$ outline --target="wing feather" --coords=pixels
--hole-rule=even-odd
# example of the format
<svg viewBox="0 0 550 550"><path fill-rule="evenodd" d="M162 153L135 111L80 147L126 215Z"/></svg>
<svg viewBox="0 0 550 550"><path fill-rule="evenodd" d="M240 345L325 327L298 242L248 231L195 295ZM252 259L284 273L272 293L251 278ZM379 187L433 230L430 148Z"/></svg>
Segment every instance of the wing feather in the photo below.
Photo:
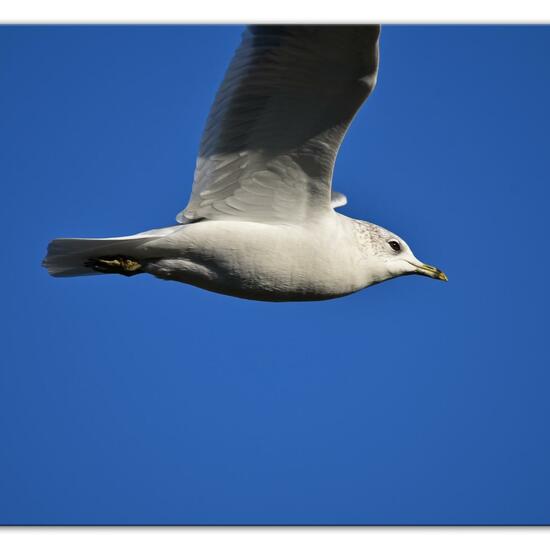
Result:
<svg viewBox="0 0 550 550"><path fill-rule="evenodd" d="M331 182L335 159L342 140L356 112L375 86L378 66L379 25L355 26L267 26L248 27L219 89L207 121L201 142L190 202L177 219L182 223L199 219L223 219L232 218L268 222L279 221L296 222L325 213L331 208Z"/></svg>

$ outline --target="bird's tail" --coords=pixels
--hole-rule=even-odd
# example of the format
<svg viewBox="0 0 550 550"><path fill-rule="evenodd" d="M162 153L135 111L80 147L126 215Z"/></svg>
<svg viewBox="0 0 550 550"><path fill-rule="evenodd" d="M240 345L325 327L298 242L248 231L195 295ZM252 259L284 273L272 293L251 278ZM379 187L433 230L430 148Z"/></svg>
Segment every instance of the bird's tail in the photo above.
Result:
<svg viewBox="0 0 550 550"><path fill-rule="evenodd" d="M97 275L103 273L118 273L129 275L141 272L139 262L143 253L139 248L144 244L169 234L181 225L173 228L166 228L153 230L131 236L110 238L62 238L51 241L48 246L47 254L42 264L53 277L66 277L90 275Z"/></svg>

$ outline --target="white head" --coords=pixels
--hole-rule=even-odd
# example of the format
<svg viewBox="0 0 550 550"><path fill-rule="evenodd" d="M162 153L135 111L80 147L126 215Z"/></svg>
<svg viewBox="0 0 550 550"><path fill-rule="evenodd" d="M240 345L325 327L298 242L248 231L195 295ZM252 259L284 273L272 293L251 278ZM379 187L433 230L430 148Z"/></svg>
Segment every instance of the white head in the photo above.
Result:
<svg viewBox="0 0 550 550"><path fill-rule="evenodd" d="M417 274L426 276L444 281L448 280L445 274L439 269L422 262L415 257L410 248L404 240L390 231L369 222L356 221L355 228L361 247L365 254L365 260L368 266L369 280L368 284L374 284L392 278L405 275Z"/></svg>

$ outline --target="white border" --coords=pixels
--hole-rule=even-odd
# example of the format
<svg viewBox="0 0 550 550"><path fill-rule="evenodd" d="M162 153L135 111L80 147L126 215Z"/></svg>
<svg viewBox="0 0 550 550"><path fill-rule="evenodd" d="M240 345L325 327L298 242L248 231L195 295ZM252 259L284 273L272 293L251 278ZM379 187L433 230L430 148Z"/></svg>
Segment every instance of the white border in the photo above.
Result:
<svg viewBox="0 0 550 550"><path fill-rule="evenodd" d="M341 0L330 2L315 0L209 0L202 2L179 0L106 0L85 1L64 0L7 0L0 5L0 21L7 23L35 22L40 23L71 23L75 22L100 23L126 22L131 23L193 23L298 22L348 23L353 22L452 22L537 23L550 21L550 3L543 0L522 0L518 3L507 0L462 0L453 2L438 0Z"/></svg>
<svg viewBox="0 0 550 550"><path fill-rule="evenodd" d="M28 549L53 550L86 550L130 548L134 550L157 548L164 550L188 549L199 550L263 550L298 549L332 550L336 549L357 550L373 549L380 550L406 549L411 550L467 550L497 548L501 550L516 550L523 547L532 550L547 550L550 546L550 528L448 528L404 527L400 528L372 527L313 528L239 527L185 527L85 528L72 527L60 528L32 528L0 528L0 545L8 550Z"/></svg>
<svg viewBox="0 0 550 550"><path fill-rule="evenodd" d="M319 1L280 0L267 2L238 0L195 2L168 0L143 1L99 0L92 2L80 2L65 0L19 0L0 5L0 23L229 23L258 22L379 22L420 23L424 22L483 23L538 23L550 21L550 3L537 0L524 0L520 3L473 0L463 0L454 4L442 1L339 0L325 6ZM545 550L550 549L550 528L417 528L411 527L389 528L376 527L366 528L254 528L143 527L127 528L26 528L0 527L0 547L12 550L38 548L42 550L130 548L137 550L159 547L165 550L188 548L200 550L218 548L226 550L314 548L318 550L341 548L348 550L371 548L375 549L446 550L483 548Z"/></svg>

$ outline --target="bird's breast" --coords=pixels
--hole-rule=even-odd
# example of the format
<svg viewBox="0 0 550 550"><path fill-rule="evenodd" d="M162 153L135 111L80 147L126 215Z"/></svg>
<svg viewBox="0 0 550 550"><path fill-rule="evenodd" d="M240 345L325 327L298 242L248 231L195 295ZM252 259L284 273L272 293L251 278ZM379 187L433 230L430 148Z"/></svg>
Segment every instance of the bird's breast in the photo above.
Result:
<svg viewBox="0 0 550 550"><path fill-rule="evenodd" d="M290 226L278 226L248 222L207 221L185 226L167 241L156 244L164 246L163 257L157 258L147 266L147 271L161 278L175 280L217 292L252 299L274 301L315 300L329 299L348 294L362 288L357 273L353 251L347 250L342 242L338 231L329 232L323 227L314 228Z"/></svg>

